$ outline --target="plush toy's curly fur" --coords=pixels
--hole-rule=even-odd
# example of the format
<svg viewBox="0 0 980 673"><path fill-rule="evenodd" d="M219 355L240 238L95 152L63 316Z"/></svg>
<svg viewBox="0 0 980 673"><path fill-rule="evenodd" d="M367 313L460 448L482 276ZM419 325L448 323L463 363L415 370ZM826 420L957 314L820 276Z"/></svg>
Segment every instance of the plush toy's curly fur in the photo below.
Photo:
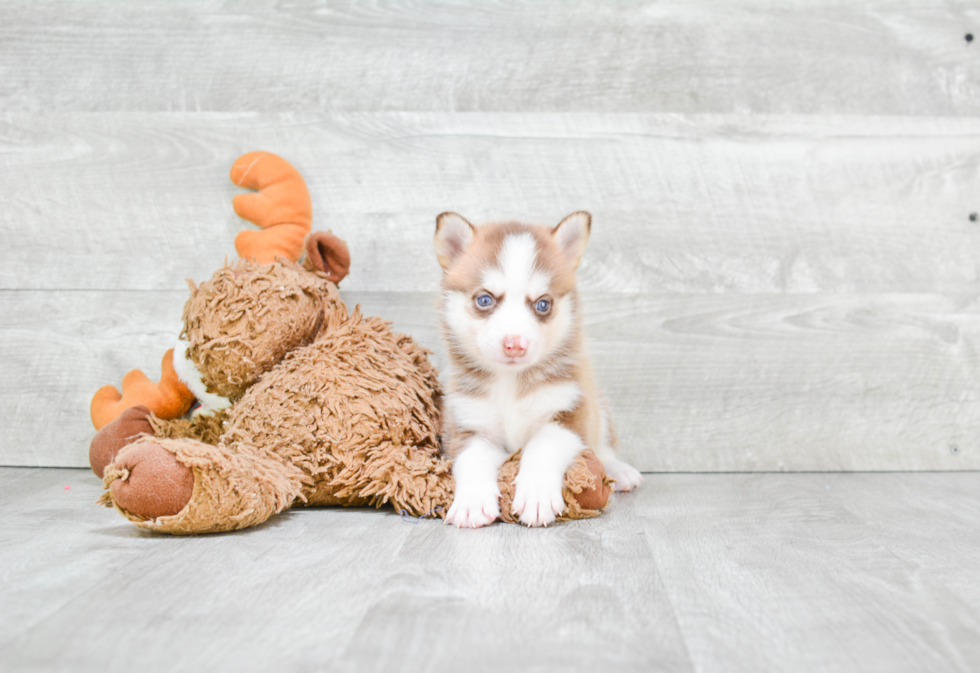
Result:
<svg viewBox="0 0 980 673"><path fill-rule="evenodd" d="M196 364L209 391L234 401L289 352L312 341L319 332L324 312L333 312L343 305L334 285L292 262L258 265L244 259L235 266L224 266L215 273L209 281L198 287L190 280L191 296L184 308L182 337L188 342L187 357Z"/></svg>
<svg viewBox="0 0 980 673"><path fill-rule="evenodd" d="M425 351L408 336L393 333L384 319L363 317L357 308L350 314L335 287L350 260L342 243L330 234L317 234L306 240L307 264L286 260L263 264L247 260L220 268L208 282L194 286L183 316L187 358L198 370L207 391L228 398L232 406L213 414L167 420L133 408L100 430L92 447L93 468L103 476L107 490L102 500L142 527L175 534L214 532L254 526L293 504L393 506L413 515L444 514L452 502L453 482L450 464L439 455L441 388ZM597 515L609 492L599 462L581 456L566 475L566 517L583 518ZM515 456L501 471L502 510L505 521L514 521L509 505L520 456ZM261 188L261 159L248 154L251 180ZM131 434L148 426L149 431L132 440ZM276 163L280 178L287 173Z"/></svg>

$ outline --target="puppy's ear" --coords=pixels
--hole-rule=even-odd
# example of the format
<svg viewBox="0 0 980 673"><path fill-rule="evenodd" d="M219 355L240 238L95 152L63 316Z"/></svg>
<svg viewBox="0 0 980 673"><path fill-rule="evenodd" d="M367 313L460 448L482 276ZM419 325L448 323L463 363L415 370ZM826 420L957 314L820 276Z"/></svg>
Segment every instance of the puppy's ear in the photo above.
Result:
<svg viewBox="0 0 980 673"><path fill-rule="evenodd" d="M475 233L474 227L464 218L454 212L444 212L436 217L436 230L434 238L435 248L439 263L444 269L448 269L455 260L462 254L472 241Z"/></svg>
<svg viewBox="0 0 980 673"><path fill-rule="evenodd" d="M552 231L552 235L566 259L570 261L573 268L577 268L589 237L591 225L591 215L585 211L578 211L565 217Z"/></svg>

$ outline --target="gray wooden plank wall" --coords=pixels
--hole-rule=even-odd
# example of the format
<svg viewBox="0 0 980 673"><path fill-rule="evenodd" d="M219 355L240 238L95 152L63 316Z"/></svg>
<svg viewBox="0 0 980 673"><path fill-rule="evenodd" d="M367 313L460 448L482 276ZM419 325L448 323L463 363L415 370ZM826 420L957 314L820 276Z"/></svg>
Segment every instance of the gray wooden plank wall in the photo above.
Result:
<svg viewBox="0 0 980 673"><path fill-rule="evenodd" d="M342 287L348 300L386 317L440 354L431 304L439 273L429 242L435 214L453 208L475 221L510 217L550 223L576 208L594 212L594 234L580 273L597 373L613 399L626 457L646 471L980 469L980 303L980 224L968 218L980 208L980 45L963 37L980 29L980 7L970 2L768 2L226 3L0 2L0 359L0 465L85 466L91 393L135 367L157 376L160 355L174 340L188 277L202 281L229 254L241 223L231 210L227 168L242 152L267 148L291 159L308 178L319 228L331 228L350 243L355 268Z"/></svg>

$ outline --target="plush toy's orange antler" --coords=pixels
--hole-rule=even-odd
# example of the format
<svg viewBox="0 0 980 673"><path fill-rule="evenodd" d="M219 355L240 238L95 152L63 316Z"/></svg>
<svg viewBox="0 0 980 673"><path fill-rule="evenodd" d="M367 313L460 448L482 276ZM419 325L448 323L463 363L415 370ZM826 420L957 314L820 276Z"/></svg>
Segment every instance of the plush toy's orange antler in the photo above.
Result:
<svg viewBox="0 0 980 673"><path fill-rule="evenodd" d="M236 238L235 245L240 257L252 259L260 263L269 263L281 258L298 261L303 252L303 243L312 226L312 204L304 179L290 163L275 154L264 152L251 152L238 158L230 171L231 180L237 185L259 191L255 193L237 195L233 200L234 209L239 216L260 226L263 231L242 231Z"/></svg>
<svg viewBox="0 0 980 673"><path fill-rule="evenodd" d="M97 431L112 421L128 408L141 404L146 406L159 417L165 419L178 418L189 410L195 399L194 395L179 379L173 367L173 349L169 349L162 359L162 372L160 382L155 384L141 370L133 370L126 374L122 381L122 395L114 386L108 385L99 389L93 397L90 408L92 421Z"/></svg>

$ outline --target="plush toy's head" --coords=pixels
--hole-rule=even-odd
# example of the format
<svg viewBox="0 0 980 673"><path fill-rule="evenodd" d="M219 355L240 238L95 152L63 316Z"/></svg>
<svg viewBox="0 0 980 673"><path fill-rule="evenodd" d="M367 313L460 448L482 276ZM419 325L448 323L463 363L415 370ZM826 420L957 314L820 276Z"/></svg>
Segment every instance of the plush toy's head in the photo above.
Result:
<svg viewBox="0 0 980 673"><path fill-rule="evenodd" d="M262 229L241 232L235 242L242 261L233 266L225 265L200 287L191 282L191 296L184 309L182 334L174 351L174 370L206 408L219 409L229 406L290 351L310 343L319 331L327 312L347 312L335 288L349 270L350 258L345 244L330 232L309 233L312 220L312 206L304 179L292 165L276 155L255 151L238 158L229 175L235 184L258 191L236 196L232 202L237 213ZM307 260L302 266L297 263L305 251Z"/></svg>
<svg viewBox="0 0 980 673"><path fill-rule="evenodd" d="M269 152L253 152L240 156L229 173L235 184L255 191L233 197L234 211L261 229L241 231L234 242L241 259L237 266L226 265L201 287L191 283L192 296L185 307L183 331L176 347L163 356L160 383L155 383L137 369L124 376L121 394L114 386L103 386L92 398L91 415L97 430L134 405L145 405L160 418L171 419L184 415L196 398L208 409L226 408L288 352L313 340L328 313L339 312L347 313L335 287L348 273L350 258L345 244L330 232L310 233L313 209L304 178L289 162ZM297 263L306 252L305 265Z"/></svg>
<svg viewBox="0 0 980 673"><path fill-rule="evenodd" d="M200 286L191 283L191 297L185 305L181 341L175 351L175 370L206 406L221 408L225 404L208 396L218 396L233 402L291 350L309 344L320 330L326 312L339 312L346 316L346 309L338 294L336 285L346 274L349 261L346 245L331 233L318 232L307 237L307 264L302 266L286 260L264 265L244 259L234 266L226 265Z"/></svg>

